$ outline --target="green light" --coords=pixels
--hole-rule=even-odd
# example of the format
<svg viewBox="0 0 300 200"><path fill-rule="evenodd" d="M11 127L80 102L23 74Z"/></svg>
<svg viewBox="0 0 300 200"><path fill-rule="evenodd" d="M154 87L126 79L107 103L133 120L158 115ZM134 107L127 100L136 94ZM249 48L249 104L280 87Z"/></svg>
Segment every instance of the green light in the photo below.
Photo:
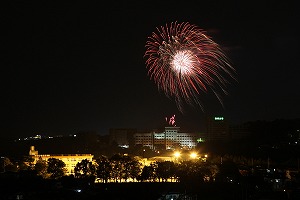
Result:
<svg viewBox="0 0 300 200"><path fill-rule="evenodd" d="M224 117L215 117L215 119L214 117L215 121L220 121L224 120Z"/></svg>
<svg viewBox="0 0 300 200"><path fill-rule="evenodd" d="M206 141L204 139L200 138L198 138L197 141L198 143Z"/></svg>

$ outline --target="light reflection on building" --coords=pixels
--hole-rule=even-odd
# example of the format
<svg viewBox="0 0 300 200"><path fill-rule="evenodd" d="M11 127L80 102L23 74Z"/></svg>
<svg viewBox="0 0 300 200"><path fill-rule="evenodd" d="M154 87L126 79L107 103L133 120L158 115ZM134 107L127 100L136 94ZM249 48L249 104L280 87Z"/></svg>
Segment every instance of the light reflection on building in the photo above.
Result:
<svg viewBox="0 0 300 200"><path fill-rule="evenodd" d="M36 148L33 146L30 147L29 155L34 159L33 163L36 164L37 161L40 160L48 161L48 159L53 158L58 159L62 161L66 164L66 175L74 175L74 169L77 163L82 161L83 160L87 159L88 161L92 162L92 160L94 156L91 154L46 154L42 155L38 154L38 151L34 149Z"/></svg>
<svg viewBox="0 0 300 200"><path fill-rule="evenodd" d="M192 149L196 147L197 143L197 134L195 133L188 133L180 132L180 127L165 127L165 130L162 132L154 132L156 131L145 133L138 133L134 134L134 139L135 145L141 145L145 147L148 147L153 150L159 150L162 148L166 150L173 150L179 147L181 148Z"/></svg>

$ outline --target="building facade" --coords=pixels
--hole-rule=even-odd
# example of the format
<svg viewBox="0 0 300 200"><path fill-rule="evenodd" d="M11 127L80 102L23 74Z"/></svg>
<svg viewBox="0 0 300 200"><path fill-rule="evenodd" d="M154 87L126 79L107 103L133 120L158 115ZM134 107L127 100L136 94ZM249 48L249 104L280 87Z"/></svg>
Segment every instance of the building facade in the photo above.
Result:
<svg viewBox="0 0 300 200"><path fill-rule="evenodd" d="M134 134L134 141L135 145L147 146L151 149L156 150L162 149L168 150L172 149L181 148L192 149L196 147L197 143L197 136L199 136L195 133L186 133L180 132L180 127L165 127L165 130L162 132L154 132L156 131L145 133L138 133Z"/></svg>
<svg viewBox="0 0 300 200"><path fill-rule="evenodd" d="M62 161L66 164L66 175L74 175L74 169L77 163L82 161L83 160L87 159L88 161L92 162L93 156L92 154L49 154L39 155L37 149L36 151L34 146L32 146L30 147L29 156L31 156L34 160L34 164L39 160L43 160L48 161L48 159L53 158L58 159Z"/></svg>
<svg viewBox="0 0 300 200"><path fill-rule="evenodd" d="M133 142L133 136L136 132L136 129L118 128L113 128L109 130L109 142L110 144L114 143L120 147L127 148L130 146L134 145Z"/></svg>
<svg viewBox="0 0 300 200"><path fill-rule="evenodd" d="M225 117L219 116L215 117L208 117L207 120L207 135L206 140L209 141L216 141L221 142L228 141L230 138L229 129L229 125L228 121Z"/></svg>

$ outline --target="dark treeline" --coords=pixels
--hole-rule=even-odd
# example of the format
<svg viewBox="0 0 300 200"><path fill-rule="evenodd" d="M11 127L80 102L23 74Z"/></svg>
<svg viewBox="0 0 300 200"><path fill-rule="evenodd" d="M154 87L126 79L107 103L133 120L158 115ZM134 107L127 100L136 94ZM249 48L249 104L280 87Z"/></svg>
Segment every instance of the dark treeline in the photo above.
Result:
<svg viewBox="0 0 300 200"><path fill-rule="evenodd" d="M281 144L285 142L288 142L293 139L298 138L299 138L300 130L300 118L298 119L278 119L271 121L257 120L259 121L253 121L245 123L245 124L248 128L251 134L248 138L252 140L251 142L255 142L259 144L267 144L271 145L276 144Z"/></svg>
<svg viewBox="0 0 300 200"><path fill-rule="evenodd" d="M258 169L253 169L253 162L257 165L266 165L266 161L258 160L248 160L244 158L231 156L218 157L214 157L204 162L199 160L174 162L168 161L154 162L149 165L143 166L134 157L117 154L109 158L102 156L97 158L95 162L83 160L76 165L75 170L75 175L65 176L62 169L64 166L62 161L54 159L48 161L45 165L40 165L43 163L30 164L30 159L25 159L26 162L21 169L19 162L17 168L10 167L6 168L5 173L0 173L0 179L1 197L8 200L14 193L23 194L22 199L89 199L93 198L110 199L140 199L142 195L149 195L142 198L145 199L156 199L165 193L172 192L179 192L182 194L190 194L192 200L201 197L207 199L258 199L263 197L278 196L274 199L287 199L287 193L282 191L275 191L272 184L263 180L267 177ZM267 176L275 179L287 180L295 182L300 181L298 176L293 180L285 175L285 171L277 171ZM95 183L95 179L99 179L100 183ZM127 183L129 180L137 182Z"/></svg>
<svg viewBox="0 0 300 200"><path fill-rule="evenodd" d="M271 159L275 162L294 166L292 167L297 167L297 160L299 159L300 151L300 119L294 119L290 120L284 119L279 119L272 121L266 121L260 120L248 122L243 124L243 126L248 133L242 138L216 142L217 141L201 143L198 145L198 149L203 152L209 152L216 155L221 156L228 155L237 156L241 156L246 157L250 159Z"/></svg>

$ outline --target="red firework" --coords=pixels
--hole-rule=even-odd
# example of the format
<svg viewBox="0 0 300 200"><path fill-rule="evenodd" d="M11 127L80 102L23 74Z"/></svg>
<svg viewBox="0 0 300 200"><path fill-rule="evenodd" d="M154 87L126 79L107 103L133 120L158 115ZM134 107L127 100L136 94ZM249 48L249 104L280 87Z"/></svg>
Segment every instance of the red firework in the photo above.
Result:
<svg viewBox="0 0 300 200"><path fill-rule="evenodd" d="M202 92L207 92L210 88L222 104L221 97L217 91L219 90L223 93L227 94L225 89L228 82L225 77L228 75L233 79L234 68L230 65L226 56L217 43L212 40L197 26L189 24L188 22L180 23L175 22L163 27L157 28L157 32L153 32L146 44L146 51L144 56L147 57L146 64L150 78L157 84L159 90L163 90L168 97L174 97L174 98L178 107L182 112L182 103L197 104L203 109L201 102L199 100L199 95Z"/></svg>

